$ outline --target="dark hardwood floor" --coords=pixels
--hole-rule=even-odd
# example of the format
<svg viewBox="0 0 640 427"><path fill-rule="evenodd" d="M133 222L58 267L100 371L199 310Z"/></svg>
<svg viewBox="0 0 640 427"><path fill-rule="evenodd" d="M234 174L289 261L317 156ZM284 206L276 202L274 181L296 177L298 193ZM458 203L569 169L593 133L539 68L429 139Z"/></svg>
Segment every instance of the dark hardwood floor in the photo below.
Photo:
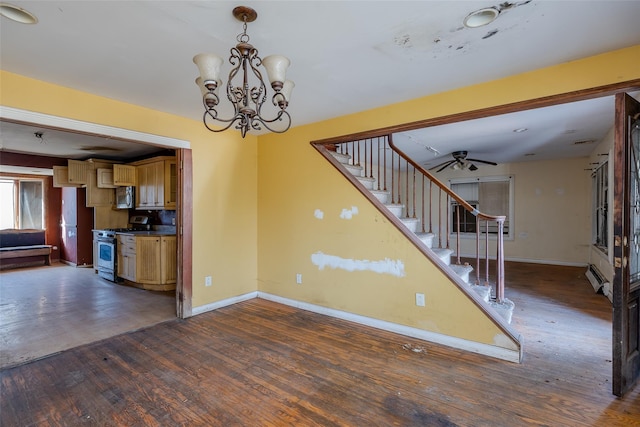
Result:
<svg viewBox="0 0 640 427"><path fill-rule="evenodd" d="M185 320L177 319L73 349L1 372L2 400L0 404L0 426L66 426L85 425L108 426L436 426L640 426L640 385L621 400L611 394L611 305L604 296L595 294L580 268L507 263L507 296L516 303L513 326L525 336L525 359L520 365L456 350L262 300L254 299Z"/></svg>

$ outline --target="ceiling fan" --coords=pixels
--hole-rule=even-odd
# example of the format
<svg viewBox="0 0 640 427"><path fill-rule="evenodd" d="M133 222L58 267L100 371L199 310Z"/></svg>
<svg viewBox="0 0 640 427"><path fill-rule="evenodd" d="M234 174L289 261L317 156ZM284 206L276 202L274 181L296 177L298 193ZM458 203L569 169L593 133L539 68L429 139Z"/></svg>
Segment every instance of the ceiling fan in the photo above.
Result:
<svg viewBox="0 0 640 427"><path fill-rule="evenodd" d="M440 168L435 172L440 172L450 166L454 169L467 169L471 171L475 171L479 168L474 164L472 162L480 163L492 165L497 165L497 163L489 161L478 159L467 158L468 151L455 151L450 154L453 156L453 159L442 163L430 168L429 170Z"/></svg>

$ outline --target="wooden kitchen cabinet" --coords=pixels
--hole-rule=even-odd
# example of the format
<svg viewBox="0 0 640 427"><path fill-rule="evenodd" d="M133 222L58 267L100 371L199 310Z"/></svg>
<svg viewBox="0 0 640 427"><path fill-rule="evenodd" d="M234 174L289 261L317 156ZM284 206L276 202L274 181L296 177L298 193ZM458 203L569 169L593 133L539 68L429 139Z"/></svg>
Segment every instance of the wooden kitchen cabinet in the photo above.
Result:
<svg viewBox="0 0 640 427"><path fill-rule="evenodd" d="M68 160L68 179L69 183L74 184L87 185L87 175L90 170L92 170L92 163L85 161L72 160Z"/></svg>
<svg viewBox="0 0 640 427"><path fill-rule="evenodd" d="M55 188L70 187L81 187L82 184L73 183L69 182L68 170L68 166L53 166L53 185Z"/></svg>
<svg viewBox="0 0 640 427"><path fill-rule="evenodd" d="M160 279L162 284L175 284L177 280L177 245L176 236L161 236L161 275Z"/></svg>
<svg viewBox="0 0 640 427"><path fill-rule="evenodd" d="M113 167L113 184L116 186L137 186L136 173L136 166L115 164Z"/></svg>
<svg viewBox="0 0 640 427"><path fill-rule="evenodd" d="M136 239L136 245L138 256L136 266L136 282L148 284L160 284L161 270L162 266L161 259L161 240L160 236L155 236L151 237L145 236L138 236Z"/></svg>
<svg viewBox="0 0 640 427"><path fill-rule="evenodd" d="M114 184L114 173L113 169L109 168L96 168L97 182L97 188L117 188Z"/></svg>
<svg viewBox="0 0 640 427"><path fill-rule="evenodd" d="M117 273L118 277L121 277L132 282L135 282L137 278L137 273L136 269L137 263L137 252L136 237L131 235L117 234Z"/></svg>
<svg viewBox="0 0 640 427"><path fill-rule="evenodd" d="M118 246L118 262L117 275L127 280L133 285L144 289L161 291L174 290L177 278L177 248L175 235L158 236L117 234Z"/></svg>
<svg viewBox="0 0 640 427"><path fill-rule="evenodd" d="M93 163L94 167L87 171L86 199L86 207L109 207L115 205L115 192L114 187L108 188L101 188L98 184L98 171L102 169L106 169L112 165L109 163Z"/></svg>
<svg viewBox="0 0 640 427"><path fill-rule="evenodd" d="M177 191L177 170L175 157L158 157L136 163L137 172L136 201L136 207L139 209L176 209Z"/></svg>

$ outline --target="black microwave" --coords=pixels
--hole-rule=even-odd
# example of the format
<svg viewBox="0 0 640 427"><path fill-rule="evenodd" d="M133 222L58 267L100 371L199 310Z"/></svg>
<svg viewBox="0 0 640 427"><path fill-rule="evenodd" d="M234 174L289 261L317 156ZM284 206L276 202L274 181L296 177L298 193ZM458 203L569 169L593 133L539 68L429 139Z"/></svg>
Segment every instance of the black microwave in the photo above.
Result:
<svg viewBox="0 0 640 427"><path fill-rule="evenodd" d="M116 191L116 209L128 209L135 208L135 187L131 186L126 186L124 187L117 187L115 191Z"/></svg>

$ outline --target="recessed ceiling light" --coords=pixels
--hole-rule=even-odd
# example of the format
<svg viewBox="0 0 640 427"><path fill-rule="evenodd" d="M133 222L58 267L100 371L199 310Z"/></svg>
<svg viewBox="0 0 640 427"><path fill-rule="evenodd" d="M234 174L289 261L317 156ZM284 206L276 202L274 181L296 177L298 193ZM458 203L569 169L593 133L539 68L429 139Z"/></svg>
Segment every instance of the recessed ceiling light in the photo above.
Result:
<svg viewBox="0 0 640 427"><path fill-rule="evenodd" d="M469 28L475 28L490 24L492 22L499 16L499 12L496 8L491 7L489 8L484 8L473 12L468 15L463 21L465 26Z"/></svg>
<svg viewBox="0 0 640 427"><path fill-rule="evenodd" d="M528 131L528 128L518 128L513 130L514 133L522 133Z"/></svg>
<svg viewBox="0 0 640 427"><path fill-rule="evenodd" d="M5 17L11 20L19 23L28 24L34 24L38 22L38 19L31 13L24 9L20 7L5 3L0 3L0 15Z"/></svg>

